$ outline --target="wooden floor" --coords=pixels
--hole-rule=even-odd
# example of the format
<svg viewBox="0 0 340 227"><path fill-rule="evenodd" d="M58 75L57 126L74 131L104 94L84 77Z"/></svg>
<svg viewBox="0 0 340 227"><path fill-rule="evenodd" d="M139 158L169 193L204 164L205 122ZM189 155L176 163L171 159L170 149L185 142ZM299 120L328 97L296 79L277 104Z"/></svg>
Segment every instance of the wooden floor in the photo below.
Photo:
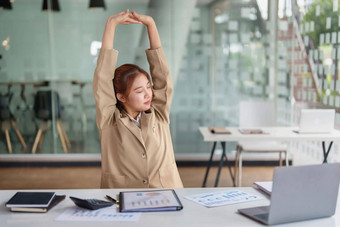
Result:
<svg viewBox="0 0 340 227"><path fill-rule="evenodd" d="M19 167L11 167L7 168L0 168L0 190L11 189L82 189L99 188L101 175L100 171L100 167ZM243 167L243 179L242 186L252 186L253 181L267 181L272 180L273 171L274 167ZM206 167L180 167L179 170L183 183L185 187L201 187L205 173ZM221 174L219 186L232 186L232 182L227 168L224 167ZM217 171L217 167L213 167L210 172L207 184L207 187L213 187L215 180Z"/></svg>

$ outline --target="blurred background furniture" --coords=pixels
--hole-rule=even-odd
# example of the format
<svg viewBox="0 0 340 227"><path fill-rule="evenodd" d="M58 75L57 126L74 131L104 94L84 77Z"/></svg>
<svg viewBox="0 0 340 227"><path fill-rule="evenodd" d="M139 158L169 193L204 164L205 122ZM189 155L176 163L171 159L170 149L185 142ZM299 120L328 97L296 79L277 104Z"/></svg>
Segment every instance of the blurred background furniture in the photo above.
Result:
<svg viewBox="0 0 340 227"><path fill-rule="evenodd" d="M3 131L4 129L6 139L6 143L8 150L9 153L12 153L12 146L10 138L10 134L11 124L15 131L18 138L23 148L26 149L27 146L18 128L17 127L14 117L9 108L9 103L8 99L11 97L7 97L1 94L0 95L0 119L2 127Z"/></svg>
<svg viewBox="0 0 340 227"><path fill-rule="evenodd" d="M32 149L32 153L35 153L38 145L41 146L43 142L44 133L47 129L47 123L50 119L52 121L53 117L55 118L56 126L61 144L64 151L66 154L71 146L70 142L61 122L61 105L59 95L56 91L47 90L49 91L38 91L35 96L34 101L34 108L35 116L42 121L40 124L38 131L36 135Z"/></svg>
<svg viewBox="0 0 340 227"><path fill-rule="evenodd" d="M261 127L272 127L276 126L275 102L270 101L241 101L239 107L239 125L240 129L261 129ZM282 166L282 152L285 156L286 167L288 164L287 147L286 145L276 141L248 141L246 142L239 142L236 149L235 166L235 178L238 174L238 186L242 186L242 155L244 152L253 153L279 153L279 165Z"/></svg>

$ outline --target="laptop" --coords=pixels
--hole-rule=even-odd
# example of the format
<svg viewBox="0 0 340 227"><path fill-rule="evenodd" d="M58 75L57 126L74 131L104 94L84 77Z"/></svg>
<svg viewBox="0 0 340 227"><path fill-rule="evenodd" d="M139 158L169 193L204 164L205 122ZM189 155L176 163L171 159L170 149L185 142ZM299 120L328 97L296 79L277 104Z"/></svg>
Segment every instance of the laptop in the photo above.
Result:
<svg viewBox="0 0 340 227"><path fill-rule="evenodd" d="M280 224L299 221L328 217L334 215L336 208L340 176L340 163L334 163L332 164L327 164L291 167L287 167L275 168L274 172L272 193L271 196L271 204L268 206L255 207L237 210L239 213L266 225Z"/></svg>
<svg viewBox="0 0 340 227"><path fill-rule="evenodd" d="M334 128L335 114L335 110L333 109L302 109L301 112L300 122L299 126L299 130L294 132L301 133L331 133Z"/></svg>

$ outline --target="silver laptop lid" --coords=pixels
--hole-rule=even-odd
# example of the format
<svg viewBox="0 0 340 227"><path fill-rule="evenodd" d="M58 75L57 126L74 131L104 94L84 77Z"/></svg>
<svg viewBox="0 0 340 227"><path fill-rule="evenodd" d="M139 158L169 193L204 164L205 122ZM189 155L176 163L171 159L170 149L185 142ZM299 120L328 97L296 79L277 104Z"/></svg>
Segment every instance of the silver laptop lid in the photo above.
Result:
<svg viewBox="0 0 340 227"><path fill-rule="evenodd" d="M277 224L318 218L332 216L335 212L339 187L340 173L340 163L336 163L334 164L328 164L304 166L281 168L276 168L274 172L273 183L273 187L271 197L271 202L268 220L268 224Z"/></svg>
<svg viewBox="0 0 340 227"><path fill-rule="evenodd" d="M332 131L334 127L335 115L335 110L333 109L302 109L301 112L299 128L299 132L302 133L328 133Z"/></svg>

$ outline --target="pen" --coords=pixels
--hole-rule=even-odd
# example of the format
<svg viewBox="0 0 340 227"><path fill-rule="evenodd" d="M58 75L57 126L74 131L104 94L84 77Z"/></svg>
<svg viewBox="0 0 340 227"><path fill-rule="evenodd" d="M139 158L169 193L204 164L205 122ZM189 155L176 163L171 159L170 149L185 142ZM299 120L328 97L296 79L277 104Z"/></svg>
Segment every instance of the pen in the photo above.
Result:
<svg viewBox="0 0 340 227"><path fill-rule="evenodd" d="M112 202L116 204L118 204L117 200L112 198L111 196L107 195L106 194L106 198Z"/></svg>

